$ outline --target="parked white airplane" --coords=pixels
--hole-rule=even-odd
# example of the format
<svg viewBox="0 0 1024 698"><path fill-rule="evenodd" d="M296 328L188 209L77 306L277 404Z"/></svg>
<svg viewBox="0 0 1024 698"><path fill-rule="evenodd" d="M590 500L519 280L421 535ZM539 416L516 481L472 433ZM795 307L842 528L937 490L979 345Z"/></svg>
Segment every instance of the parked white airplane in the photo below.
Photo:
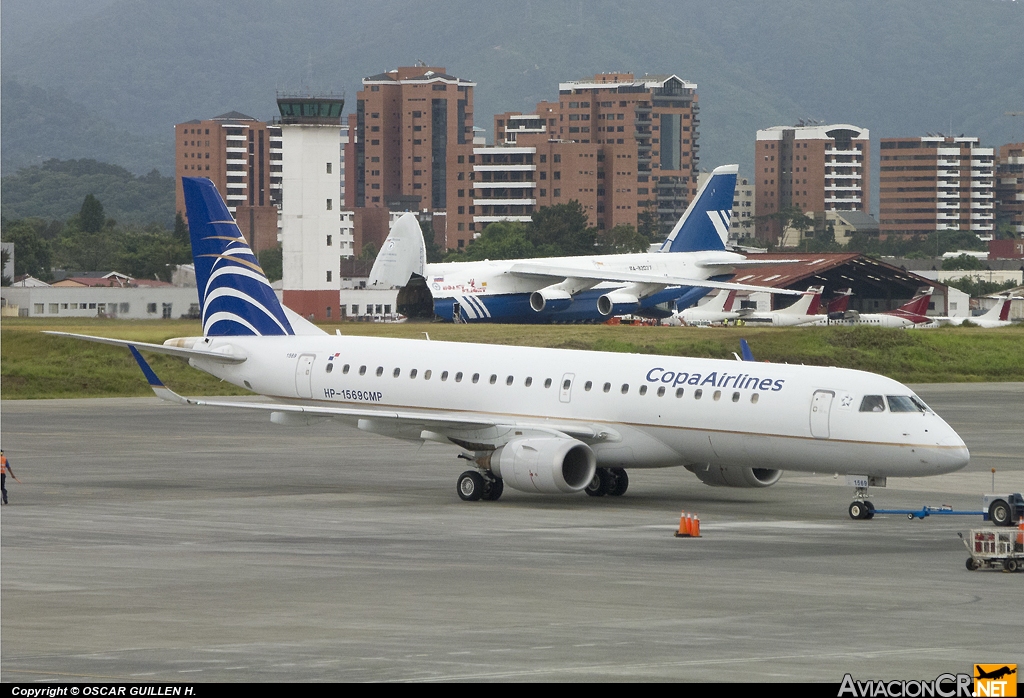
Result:
<svg viewBox="0 0 1024 698"><path fill-rule="evenodd" d="M905 386L886 377L853 370L794 365L364 337L329 336L281 306L211 181L185 177L183 183L197 277L204 336L172 339L161 345L88 336L51 333L130 348L158 397L185 405L264 411L273 423L289 425L336 421L373 433L419 442L431 441L456 446L474 467L458 477L457 492L464 500L497 499L505 485L528 492L623 495L628 485L626 469L684 466L709 486L767 487L778 481L782 470L852 474L873 478L930 476L957 470L967 465L970 454L958 434ZM265 403L183 398L163 385L138 350L181 356L194 367L271 399ZM849 513L863 519L872 511L861 490Z"/></svg>
<svg viewBox="0 0 1024 698"><path fill-rule="evenodd" d="M780 327L788 327L809 324L826 317L818 314L820 298L824 290L823 286L814 286L805 291L799 299L789 306L779 310L767 312L754 311L742 316L743 323L758 324Z"/></svg>
<svg viewBox="0 0 1024 698"><path fill-rule="evenodd" d="M672 313L662 308L670 302L684 308L705 295L710 288L791 294L795 292L726 282L736 267L779 263L751 260L725 249L738 165L716 167L658 251L650 253L426 264L422 235L413 214L406 214L395 224L376 259L368 283L369 287L403 287L414 273L424 277L434 302L434 314L439 318L461 322L557 323L578 322L603 322L614 315L643 314L664 318Z"/></svg>
<svg viewBox="0 0 1024 698"><path fill-rule="evenodd" d="M864 325L889 328L912 328L926 325L933 320L926 315L933 289L929 287L918 292L912 300L896 309L882 313L860 313L856 311L847 310L840 315L831 313L807 324L811 326L840 325Z"/></svg>
<svg viewBox="0 0 1024 698"><path fill-rule="evenodd" d="M701 325L721 323L738 319L742 314L732 308L735 301L736 292L722 289L714 297L704 304L687 308L674 314L662 323L671 326L688 325Z"/></svg>
<svg viewBox="0 0 1024 698"><path fill-rule="evenodd" d="M940 316L931 318L932 322L927 325L919 326L923 328L931 328L946 325L959 326L968 321L979 327L988 329L1008 326L1014 323L1008 319L1012 301L1019 297L1000 296L995 305L982 315L974 317L954 317Z"/></svg>

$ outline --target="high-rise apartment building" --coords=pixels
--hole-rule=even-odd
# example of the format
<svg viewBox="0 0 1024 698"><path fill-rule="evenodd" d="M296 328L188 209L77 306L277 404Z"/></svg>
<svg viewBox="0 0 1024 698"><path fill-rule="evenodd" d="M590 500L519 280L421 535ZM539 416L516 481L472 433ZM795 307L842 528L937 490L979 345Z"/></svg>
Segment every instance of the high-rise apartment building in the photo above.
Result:
<svg viewBox="0 0 1024 698"><path fill-rule="evenodd" d="M195 120L175 125L176 193L176 211L186 215L180 176L207 177L214 182L252 249L257 252L277 245L277 206L280 202L281 182L281 137L280 128L237 112L231 112L206 120Z"/></svg>
<svg viewBox="0 0 1024 698"><path fill-rule="evenodd" d="M994 195L993 190L994 148L981 148L977 137L930 135L916 138L883 138L880 143L880 166L879 227L881 235L924 235L943 230L971 231L982 236L990 236L994 229Z"/></svg>
<svg viewBox="0 0 1024 698"><path fill-rule="evenodd" d="M1011 143L1000 147L995 166L995 213L997 223L1009 225L1018 238L1024 235L1024 143Z"/></svg>
<svg viewBox="0 0 1024 698"><path fill-rule="evenodd" d="M783 233L781 221L767 217L792 207L798 207L804 214L815 217L816 224L823 224L825 211L867 211L869 207L869 171L870 139L869 130L846 124L828 125L800 125L792 127L779 126L757 131L755 148L754 177L756 188L756 237L776 243Z"/></svg>
<svg viewBox="0 0 1024 698"><path fill-rule="evenodd" d="M351 141L346 173L350 180L346 184L347 201L355 208L389 208L432 212L436 243L447 248L462 248L473 238L475 230L469 209L472 195L473 123L473 83L447 74L444 67L415 66L401 68L362 79L363 88L357 95L356 114L349 118Z"/></svg>
<svg viewBox="0 0 1024 698"><path fill-rule="evenodd" d="M622 224L637 226L641 213L652 211L666 230L679 218L697 189L699 107L695 85L674 75L647 75L637 78L633 73L604 73L587 80L559 83L559 102L540 102L533 114L511 112L494 116L495 146L474 149L472 214L476 231L498 219L528 220L536 208L579 200L593 225L603 229Z"/></svg>

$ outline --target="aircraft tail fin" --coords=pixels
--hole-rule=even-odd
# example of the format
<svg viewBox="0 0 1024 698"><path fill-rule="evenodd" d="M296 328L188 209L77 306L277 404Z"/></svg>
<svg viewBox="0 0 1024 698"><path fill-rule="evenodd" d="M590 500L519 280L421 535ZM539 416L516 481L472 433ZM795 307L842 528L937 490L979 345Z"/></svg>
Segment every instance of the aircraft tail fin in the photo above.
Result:
<svg viewBox="0 0 1024 698"><path fill-rule="evenodd" d="M267 278L212 181L205 178L182 177L182 181L197 282L204 336L256 335L260 336L291 335L295 333Z"/></svg>
<svg viewBox="0 0 1024 698"><path fill-rule="evenodd" d="M927 312L933 290L933 286L926 289L920 290L913 299L899 308L895 312L920 316L925 316Z"/></svg>
<svg viewBox="0 0 1024 698"><path fill-rule="evenodd" d="M393 225L373 264L367 284L367 288L393 288L406 286L414 273L425 277L426 259L426 251L422 231L414 213L405 213Z"/></svg>
<svg viewBox="0 0 1024 698"><path fill-rule="evenodd" d="M820 296L824 289L820 286L812 286L807 289L796 302L777 312L789 315L812 315L816 314L820 306Z"/></svg>
<svg viewBox="0 0 1024 698"><path fill-rule="evenodd" d="M846 290L839 291L838 294L829 301L827 308L828 313L844 313L848 310L850 297L852 296L852 289L844 289Z"/></svg>
<svg viewBox="0 0 1024 698"><path fill-rule="evenodd" d="M977 319L1005 321L1009 319L1009 314L1012 298L1007 296L1000 296L995 305Z"/></svg>
<svg viewBox="0 0 1024 698"><path fill-rule="evenodd" d="M687 252L711 250L716 251L725 250L727 241L738 170L738 165L724 165L715 169L710 177L700 189L659 250L659 252Z"/></svg>

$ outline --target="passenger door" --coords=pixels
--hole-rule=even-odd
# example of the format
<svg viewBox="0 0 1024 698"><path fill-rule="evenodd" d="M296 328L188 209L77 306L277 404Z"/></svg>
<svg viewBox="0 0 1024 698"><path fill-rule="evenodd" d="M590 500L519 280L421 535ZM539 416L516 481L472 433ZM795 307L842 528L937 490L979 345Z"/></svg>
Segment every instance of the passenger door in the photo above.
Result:
<svg viewBox="0 0 1024 698"><path fill-rule="evenodd" d="M299 397L312 398L311 376L314 359L314 354L303 354L298 357L295 378L296 392Z"/></svg>
<svg viewBox="0 0 1024 698"><path fill-rule="evenodd" d="M817 390L813 395L810 413L810 428L813 437L819 439L827 439L830 435L829 425L831 405L835 394L834 391L822 390Z"/></svg>

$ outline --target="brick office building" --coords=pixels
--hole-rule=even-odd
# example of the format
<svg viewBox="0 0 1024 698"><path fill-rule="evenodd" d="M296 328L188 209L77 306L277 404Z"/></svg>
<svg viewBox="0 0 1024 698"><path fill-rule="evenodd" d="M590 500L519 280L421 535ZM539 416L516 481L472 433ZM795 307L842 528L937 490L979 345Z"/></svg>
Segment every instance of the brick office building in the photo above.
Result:
<svg viewBox="0 0 1024 698"><path fill-rule="evenodd" d="M755 215L760 219L756 225L756 236L776 244L783 233L781 221L763 218L792 207L797 207L823 226L826 211L867 211L869 207L869 171L870 137L867 129L845 124L828 125L800 125L792 127L779 126L757 131L755 148L754 177L756 188Z"/></svg>
<svg viewBox="0 0 1024 698"><path fill-rule="evenodd" d="M252 249L258 251L278 245L278 221L277 210L281 195L281 137L280 128L237 112L230 112L207 120L195 120L175 125L176 195L176 210L185 216L185 209L181 181L181 176L206 177L214 182Z"/></svg>
<svg viewBox="0 0 1024 698"><path fill-rule="evenodd" d="M473 83L447 74L444 67L415 66L401 68L362 79L363 88L357 95L356 113L349 118L350 141L346 151L346 206L357 210L357 220L362 220L360 208L431 211L436 243L443 248L463 248L473 236L472 216L467 213L473 144ZM460 203L464 212L458 213Z"/></svg>
<svg viewBox="0 0 1024 698"><path fill-rule="evenodd" d="M980 147L978 138L932 135L924 137L880 139L880 171L879 222L881 235L924 235L943 230L969 230L983 236L990 236L994 230L994 195L993 191L994 149Z"/></svg>
<svg viewBox="0 0 1024 698"><path fill-rule="evenodd" d="M695 85L672 75L647 75L637 78L631 73L604 73L587 80L559 83L559 102L540 102L533 114L513 112L495 115L495 146L475 149L473 211L475 228L479 230L489 222L502 219L528 220L534 209L579 200L593 225L603 229L622 224L637 226L642 212L653 211L663 227L671 227L683 212L697 188L699 108Z"/></svg>
<svg viewBox="0 0 1024 698"><path fill-rule="evenodd" d="M995 214L997 223L1005 223L1011 226L1011 230L1018 238L1024 235L1024 143L1012 143L1001 146L995 162Z"/></svg>

